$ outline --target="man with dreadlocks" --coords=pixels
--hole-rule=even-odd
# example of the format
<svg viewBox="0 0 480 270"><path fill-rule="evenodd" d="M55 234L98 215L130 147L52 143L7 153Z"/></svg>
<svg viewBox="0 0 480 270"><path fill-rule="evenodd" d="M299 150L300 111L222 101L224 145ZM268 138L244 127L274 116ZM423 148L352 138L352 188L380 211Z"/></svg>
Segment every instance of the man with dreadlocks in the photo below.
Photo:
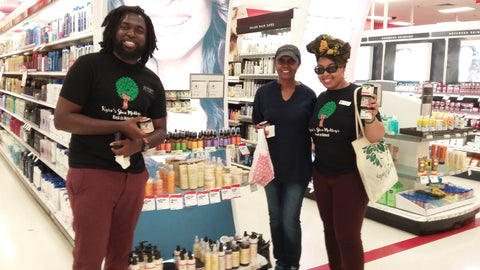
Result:
<svg viewBox="0 0 480 270"><path fill-rule="evenodd" d="M105 28L100 52L80 57L69 70L63 85L54 115L54 122L57 129L72 133L69 150L69 168L66 184L74 218L73 225L75 240L73 269L101 270L102 260L106 270L127 270L128 260L133 243L134 230L142 208L146 182L149 176L141 153L164 141L166 134L166 108L164 88L158 76L144 66L156 48L156 38L151 20L139 6L122 6L113 10L107 15L102 24ZM138 123L148 118L152 119L154 131L147 133L138 127Z"/></svg>

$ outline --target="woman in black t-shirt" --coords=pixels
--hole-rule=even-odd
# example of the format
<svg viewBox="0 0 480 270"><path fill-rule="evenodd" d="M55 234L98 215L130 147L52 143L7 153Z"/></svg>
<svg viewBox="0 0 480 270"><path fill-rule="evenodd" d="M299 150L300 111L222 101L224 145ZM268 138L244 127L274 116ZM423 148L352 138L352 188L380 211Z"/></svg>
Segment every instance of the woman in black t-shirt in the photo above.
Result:
<svg viewBox="0 0 480 270"><path fill-rule="evenodd" d="M368 199L356 166L355 155L351 142L356 139L354 102L353 97L355 89L359 86L347 82L344 76L346 64L350 56L350 45L339 39L326 35L321 35L307 45L307 50L315 55L318 63L314 70L322 84L328 89L318 96L313 115L309 123L309 129L315 145L315 159L312 173L317 203L324 226L325 241L329 262L330 270L345 269L351 270L364 269L363 245L361 239L361 229L367 205ZM370 111L373 115L372 119L365 120L365 136L372 142L382 140L385 131L379 114L375 96L369 103Z"/></svg>

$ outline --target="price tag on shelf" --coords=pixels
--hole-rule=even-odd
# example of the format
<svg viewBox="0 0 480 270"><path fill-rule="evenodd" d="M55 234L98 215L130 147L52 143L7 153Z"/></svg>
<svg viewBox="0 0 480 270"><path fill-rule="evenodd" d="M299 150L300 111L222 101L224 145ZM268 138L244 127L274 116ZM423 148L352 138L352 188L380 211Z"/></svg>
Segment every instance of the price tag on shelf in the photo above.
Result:
<svg viewBox="0 0 480 270"><path fill-rule="evenodd" d="M226 148L227 149L235 149L235 145L233 144L229 144L231 145L227 145Z"/></svg>
<svg viewBox="0 0 480 270"><path fill-rule="evenodd" d="M201 206L210 204L209 195L209 191L202 191L197 193L198 206Z"/></svg>
<svg viewBox="0 0 480 270"><path fill-rule="evenodd" d="M145 197L144 202L142 209L142 211L151 211L155 210L155 199L152 197Z"/></svg>
<svg viewBox="0 0 480 270"><path fill-rule="evenodd" d="M169 195L159 195L161 196L157 196L156 199L157 210L165 210L170 209L170 204Z"/></svg>
<svg viewBox="0 0 480 270"><path fill-rule="evenodd" d="M185 206L187 207L196 206L198 205L197 198L197 193L194 191L190 192L188 192L184 193L185 202Z"/></svg>
<svg viewBox="0 0 480 270"><path fill-rule="evenodd" d="M205 150L202 148L196 148L191 150L193 151L191 152L196 153L202 152Z"/></svg>
<svg viewBox="0 0 480 270"><path fill-rule="evenodd" d="M462 136L462 134L458 133L456 133L455 136L456 137L458 138Z"/></svg>
<svg viewBox="0 0 480 270"><path fill-rule="evenodd" d="M464 97L464 96L461 95L457 97L457 101L463 101Z"/></svg>
<svg viewBox="0 0 480 270"><path fill-rule="evenodd" d="M230 200L232 197L231 191L231 187L230 186L226 186L221 188L222 196L222 200Z"/></svg>
<svg viewBox="0 0 480 270"><path fill-rule="evenodd" d="M214 147L206 147L205 150L207 152L215 152L216 150L216 148Z"/></svg>
<svg viewBox="0 0 480 270"><path fill-rule="evenodd" d="M438 183L439 181L438 176L435 174L431 174L430 173L429 178L432 183Z"/></svg>
<svg viewBox="0 0 480 270"><path fill-rule="evenodd" d="M209 191L210 201L211 204L216 203L217 203L221 202L220 191L220 189L213 189Z"/></svg>
<svg viewBox="0 0 480 270"><path fill-rule="evenodd" d="M174 155L179 155L183 154L183 151L181 150L173 150L170 152Z"/></svg>
<svg viewBox="0 0 480 270"><path fill-rule="evenodd" d="M234 184L236 185L232 185L231 188L232 199L235 198L239 198L241 197L240 190L240 184Z"/></svg>
<svg viewBox="0 0 480 270"><path fill-rule="evenodd" d="M0 69L0 81L1 81L3 76L4 70L4 66L2 65Z"/></svg>
<svg viewBox="0 0 480 270"><path fill-rule="evenodd" d="M433 135L428 135L427 134L426 139L433 139Z"/></svg>
<svg viewBox="0 0 480 270"><path fill-rule="evenodd" d="M443 95L443 100L448 100L450 96L449 95L445 95L444 97Z"/></svg>
<svg viewBox="0 0 480 270"><path fill-rule="evenodd" d="M182 194L171 194L169 200L170 198L170 209L173 210L178 210L183 209L183 198Z"/></svg>
<svg viewBox="0 0 480 270"><path fill-rule="evenodd" d="M245 145L247 144L241 144L239 145L239 149L241 153L241 154L245 156L245 155L249 155L250 153L250 152L247 146Z"/></svg>
<svg viewBox="0 0 480 270"><path fill-rule="evenodd" d="M445 133L444 138L447 139L451 138L451 135L450 134L446 134Z"/></svg>
<svg viewBox="0 0 480 270"><path fill-rule="evenodd" d="M428 175L424 174L426 175L422 175L421 174L420 179L421 184L427 184L429 183L429 179Z"/></svg>

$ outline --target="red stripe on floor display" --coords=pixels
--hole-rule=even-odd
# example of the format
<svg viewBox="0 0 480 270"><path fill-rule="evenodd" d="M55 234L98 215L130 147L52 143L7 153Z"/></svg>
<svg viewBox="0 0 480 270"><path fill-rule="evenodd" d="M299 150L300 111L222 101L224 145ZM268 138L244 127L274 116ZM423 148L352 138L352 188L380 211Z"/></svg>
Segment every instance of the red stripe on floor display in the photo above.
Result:
<svg viewBox="0 0 480 270"><path fill-rule="evenodd" d="M460 233L480 226L480 218L478 218L474 221L460 228L453 230L441 233L431 235L421 236L416 237L376 249L364 253L366 263L389 256L410 249L426 244ZM327 263L321 266L310 269L312 270L326 270L330 269Z"/></svg>

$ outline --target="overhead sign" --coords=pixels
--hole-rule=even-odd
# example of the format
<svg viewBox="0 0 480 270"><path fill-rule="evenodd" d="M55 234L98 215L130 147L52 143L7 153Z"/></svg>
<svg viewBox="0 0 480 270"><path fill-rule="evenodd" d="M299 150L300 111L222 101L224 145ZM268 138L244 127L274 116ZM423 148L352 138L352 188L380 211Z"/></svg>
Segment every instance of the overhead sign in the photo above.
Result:
<svg viewBox="0 0 480 270"><path fill-rule="evenodd" d="M238 19L237 24L237 34L243 34L263 31L277 29L286 28L291 26L291 20L293 17L293 9L284 11L268 13L266 14L255 16Z"/></svg>

